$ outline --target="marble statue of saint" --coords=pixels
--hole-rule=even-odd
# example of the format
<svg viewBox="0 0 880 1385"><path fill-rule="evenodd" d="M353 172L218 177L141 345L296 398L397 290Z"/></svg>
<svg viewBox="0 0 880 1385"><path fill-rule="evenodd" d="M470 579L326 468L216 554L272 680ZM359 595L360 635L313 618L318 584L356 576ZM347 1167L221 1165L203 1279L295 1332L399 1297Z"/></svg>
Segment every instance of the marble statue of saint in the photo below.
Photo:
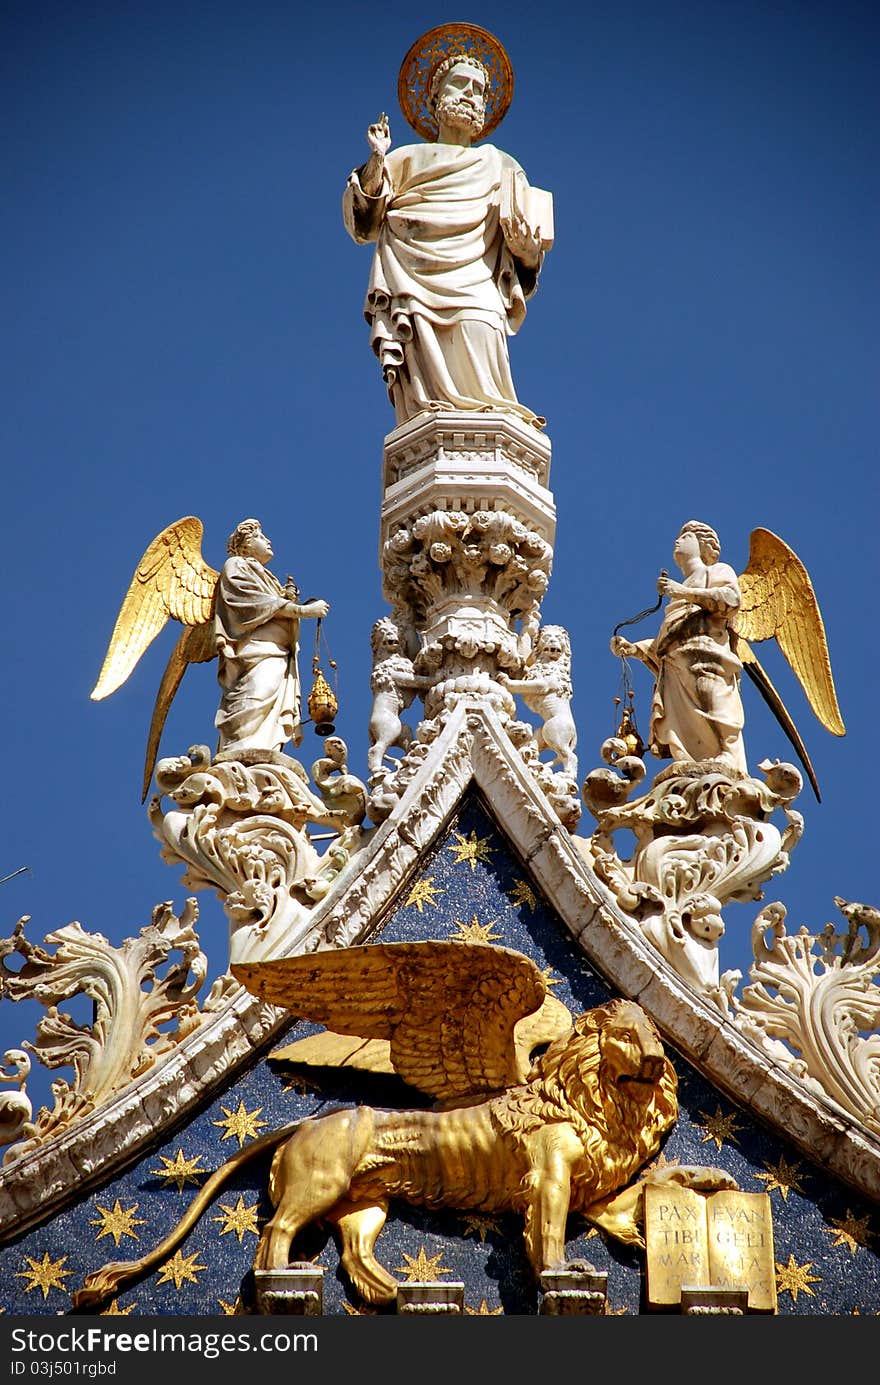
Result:
<svg viewBox="0 0 880 1385"><path fill-rule="evenodd" d="M774 639L798 680L817 718L835 736L846 733L835 691L823 621L807 570L792 549L780 537L761 527L752 531L748 567L738 576L732 567L720 561L720 543L714 528L693 519L683 525L673 547L673 558L684 579L680 582L661 574L656 589L667 601L660 630L654 639L632 642L615 634L610 644L613 654L641 659L655 675L648 747L653 755L679 762L718 761L743 774L748 773L743 740L744 710L739 688L743 669L753 681L796 750L819 799L818 782L802 739L780 696L753 650L752 643Z"/></svg>
<svg viewBox="0 0 880 1385"><path fill-rule="evenodd" d="M289 741L298 746L302 738L301 713L301 691L297 661L300 619L325 617L330 607L323 599L300 604L292 587L283 587L267 566L274 552L257 519L246 519L236 527L227 544L229 556L219 575L214 616L221 698L215 719L218 736L218 751L253 748L278 750Z"/></svg>
<svg viewBox="0 0 880 1385"><path fill-rule="evenodd" d="M508 340L524 321L527 299L535 292L545 251L552 242L552 202L549 194L530 188L517 161L489 143L477 144L486 124L489 71L473 53L454 51L436 63L424 82L425 102L437 134L433 139L392 149L388 120L384 114L367 130L370 158L350 175L343 199L344 222L356 243L376 243L365 306L372 348L379 360L399 425L425 410L500 410L541 427L544 421L517 400L509 365Z"/></svg>

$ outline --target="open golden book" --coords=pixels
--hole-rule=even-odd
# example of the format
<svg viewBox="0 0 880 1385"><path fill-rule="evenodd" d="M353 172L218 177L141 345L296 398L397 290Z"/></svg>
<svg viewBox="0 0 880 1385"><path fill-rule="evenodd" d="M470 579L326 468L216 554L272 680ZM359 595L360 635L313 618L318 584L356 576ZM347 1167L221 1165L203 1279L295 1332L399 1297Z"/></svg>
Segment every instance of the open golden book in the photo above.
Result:
<svg viewBox="0 0 880 1385"><path fill-rule="evenodd" d="M554 237L553 201L551 192L530 186L521 171L506 166L503 171L500 193L500 215L502 222L511 220L520 215L534 234L540 233L541 248L545 251L551 248Z"/></svg>
<svg viewBox="0 0 880 1385"><path fill-rule="evenodd" d="M652 1307L671 1306L680 1303L682 1287L747 1288L750 1311L774 1313L777 1308L771 1207L768 1194L726 1190L704 1193L668 1182L645 1187L645 1234L647 1246L647 1298Z"/></svg>

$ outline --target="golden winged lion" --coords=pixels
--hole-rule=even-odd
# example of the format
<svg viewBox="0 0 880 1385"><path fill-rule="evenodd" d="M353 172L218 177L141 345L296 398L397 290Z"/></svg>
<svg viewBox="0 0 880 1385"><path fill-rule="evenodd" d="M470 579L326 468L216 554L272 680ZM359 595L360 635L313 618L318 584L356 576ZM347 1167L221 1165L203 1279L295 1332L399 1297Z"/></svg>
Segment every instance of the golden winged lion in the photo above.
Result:
<svg viewBox="0 0 880 1385"><path fill-rule="evenodd" d="M297 663L299 620L303 617L321 618L330 609L323 599L301 604L290 578L284 588L266 567L274 552L257 519L243 519L227 541L228 558L219 572L202 558L203 524L196 516L186 516L165 527L150 543L137 566L118 615L92 700L107 698L127 680L143 654L171 618L184 627L172 651L157 694L148 736L141 800L146 799L167 714L188 665L218 658L218 679L223 692L215 723L219 731L218 750L254 748L276 750L289 740L301 740L300 691Z"/></svg>
<svg viewBox="0 0 880 1385"><path fill-rule="evenodd" d="M435 1100L432 1109L341 1108L291 1124L244 1147L208 1179L179 1223L160 1245L137 1261L111 1264L90 1275L73 1299L78 1308L93 1309L128 1281L157 1265L176 1248L225 1182L246 1162L274 1147L269 1186L274 1212L262 1230L254 1264L258 1270L285 1269L298 1234L311 1223L326 1223L339 1237L342 1265L356 1290L370 1305L392 1304L399 1285L373 1254L392 1197L425 1206L523 1214L526 1252L536 1274L565 1262L566 1217L575 1211L623 1242L640 1245L645 1181L674 1181L704 1188L737 1186L720 1168L667 1165L637 1179L677 1117L677 1078L654 1025L641 1006L620 998L575 1017L548 992L546 978L524 954L486 944L427 941L360 946L232 967L235 977L260 998L332 1029L276 1051L275 1059L390 1070Z"/></svg>
<svg viewBox="0 0 880 1385"><path fill-rule="evenodd" d="M777 535L762 527L752 530L748 563L742 575L720 560L720 541L711 526L692 519L681 527L672 555L683 576L682 582L661 574L657 590L667 601L660 629L655 639L633 642L614 634L611 643L612 653L640 658L655 675L649 742L651 753L677 762L718 760L747 775L743 736L744 716L739 684L743 668L761 692L795 749L819 798L818 781L799 731L752 645L774 639L801 686L816 717L834 735L846 734L833 679L824 624L808 572L796 553Z"/></svg>

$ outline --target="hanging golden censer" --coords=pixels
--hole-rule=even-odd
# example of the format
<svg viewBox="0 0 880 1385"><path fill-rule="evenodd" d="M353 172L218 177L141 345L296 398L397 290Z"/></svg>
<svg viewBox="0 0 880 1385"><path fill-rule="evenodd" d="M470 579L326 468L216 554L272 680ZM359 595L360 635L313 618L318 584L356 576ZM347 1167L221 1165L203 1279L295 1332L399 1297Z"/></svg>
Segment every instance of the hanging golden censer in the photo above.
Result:
<svg viewBox="0 0 880 1385"><path fill-rule="evenodd" d="M308 709L317 735L324 737L335 734L334 719L338 710L338 700L321 669L319 660L320 618L316 630L316 648L312 663L313 685L308 698ZM336 667L334 660L329 660L331 669Z"/></svg>

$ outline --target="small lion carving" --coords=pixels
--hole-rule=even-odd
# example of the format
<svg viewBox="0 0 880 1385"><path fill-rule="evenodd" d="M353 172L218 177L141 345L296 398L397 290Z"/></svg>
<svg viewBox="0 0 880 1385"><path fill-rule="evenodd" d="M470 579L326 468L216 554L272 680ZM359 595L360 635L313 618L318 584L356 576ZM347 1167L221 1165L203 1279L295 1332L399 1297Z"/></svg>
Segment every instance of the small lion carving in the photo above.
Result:
<svg viewBox="0 0 880 1385"><path fill-rule="evenodd" d="M428 943L375 945L234 967L237 977L265 999L334 1023L337 1030L371 1040L372 1066L392 1070L441 1099L434 1110L394 1110L363 1107L340 1109L296 1123L248 1145L213 1174L169 1237L139 1261L109 1265L89 1277L74 1299L77 1308L93 1307L172 1252L223 1184L246 1161L276 1144L268 1188L275 1213L263 1228L254 1263L256 1269L286 1269L296 1236L312 1222L330 1223L338 1233L343 1267L357 1291L370 1305L393 1303L399 1285L373 1254L392 1196L423 1206L522 1213L526 1251L535 1274L564 1264L566 1219L575 1210L626 1244L645 1245L640 1229L645 1179L633 1182L677 1117L677 1078L651 1019L636 1003L617 999L574 1018L550 995L541 971L524 955L485 944ZM704 1187L736 1186L722 1170L666 1165L648 1177ZM458 1051L430 1036L430 1018L458 1016L462 1040L482 1037L482 1046ZM358 968L371 1002L362 1006L373 1018L354 1029L352 975ZM531 1045L552 1039L523 1079L523 1034ZM446 964L435 986L425 986L425 967ZM309 1038L305 1061L326 1062ZM475 1085L488 1094L478 1102L464 1090ZM340 1033L333 1033L325 1052L339 1051ZM295 1059L296 1043L282 1053Z"/></svg>

